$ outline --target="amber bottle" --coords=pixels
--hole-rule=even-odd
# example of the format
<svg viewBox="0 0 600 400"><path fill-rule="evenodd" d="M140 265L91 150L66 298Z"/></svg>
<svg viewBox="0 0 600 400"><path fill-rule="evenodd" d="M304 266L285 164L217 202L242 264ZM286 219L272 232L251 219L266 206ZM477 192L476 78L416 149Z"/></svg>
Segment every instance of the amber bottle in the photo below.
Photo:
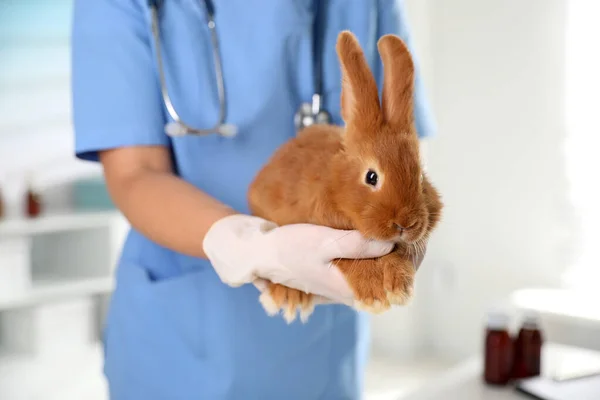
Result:
<svg viewBox="0 0 600 400"><path fill-rule="evenodd" d="M513 359L513 343L508 328L508 315L500 311L489 312L487 322L485 342L484 361L484 378L485 382L491 385L505 385L510 382L512 373Z"/></svg>
<svg viewBox="0 0 600 400"><path fill-rule="evenodd" d="M28 187L26 198L26 212L28 217L35 217L39 215L41 211L42 206L39 194L30 187Z"/></svg>
<svg viewBox="0 0 600 400"><path fill-rule="evenodd" d="M541 356L543 341L543 337L539 322L539 316L535 313L528 313L525 316L517 337L514 342L514 351L513 378L518 379L539 376L541 371Z"/></svg>

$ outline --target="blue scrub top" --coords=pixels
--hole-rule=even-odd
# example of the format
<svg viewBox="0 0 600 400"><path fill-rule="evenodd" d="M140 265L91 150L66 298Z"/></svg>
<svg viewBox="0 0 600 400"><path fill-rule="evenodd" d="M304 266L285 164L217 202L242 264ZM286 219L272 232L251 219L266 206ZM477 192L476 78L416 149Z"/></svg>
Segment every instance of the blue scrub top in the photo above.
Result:
<svg viewBox="0 0 600 400"><path fill-rule="evenodd" d="M289 326L281 317L268 317L258 302L258 291L251 285L233 289L221 283L208 261L179 254L149 240L135 230L131 230L123 248L117 271L117 285L109 311L105 333L105 370L112 400L245 399L359 399L363 388L362 374L369 344L367 318L344 306L319 306L306 325L297 321ZM216 136L168 138L163 131L168 117L161 98L147 0L77 0L74 9L72 73L76 154L79 159L97 161L98 150L137 145L161 145L170 147L177 172L184 180L242 212L248 212L246 189L258 170L281 144L295 135L293 117L300 103L311 100L312 90L312 0L216 0L215 5L228 102L228 122L238 125L239 133L233 140ZM165 0L160 15L165 72L172 100L182 119L197 127L211 127L218 119L219 107L210 40L201 0ZM325 40L324 71L325 106L339 125L340 69L334 47L339 30L349 29L357 35L381 86L382 68L375 44L381 35L394 32L410 43L403 1L385 0L331 0L328 6ZM416 119L420 136L430 136L432 127L419 72L416 76Z"/></svg>

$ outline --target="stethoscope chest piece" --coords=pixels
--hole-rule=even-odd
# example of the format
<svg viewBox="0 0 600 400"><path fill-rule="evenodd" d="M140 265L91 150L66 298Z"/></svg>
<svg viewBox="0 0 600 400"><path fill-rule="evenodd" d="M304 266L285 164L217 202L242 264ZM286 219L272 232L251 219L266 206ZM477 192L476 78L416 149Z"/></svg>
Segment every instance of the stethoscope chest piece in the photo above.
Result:
<svg viewBox="0 0 600 400"><path fill-rule="evenodd" d="M323 108L322 55L322 47L323 43L326 5L326 1L322 0L316 0L315 7L315 22L313 28L313 67L314 91L311 103L307 102L301 104L294 117L294 123L297 132L313 124L331 124L331 115Z"/></svg>
<svg viewBox="0 0 600 400"><path fill-rule="evenodd" d="M328 124L332 121L329 113L323 109L315 111L315 109L313 105L309 103L303 103L300 107L296 113L294 117L294 124L297 132L311 125L316 124Z"/></svg>

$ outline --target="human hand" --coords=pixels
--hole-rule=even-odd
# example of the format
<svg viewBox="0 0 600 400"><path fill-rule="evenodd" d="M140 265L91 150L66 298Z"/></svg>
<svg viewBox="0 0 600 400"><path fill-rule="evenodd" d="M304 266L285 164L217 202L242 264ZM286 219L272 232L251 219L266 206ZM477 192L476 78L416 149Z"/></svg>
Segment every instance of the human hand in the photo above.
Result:
<svg viewBox="0 0 600 400"><path fill-rule="evenodd" d="M413 258L413 266L416 272L421 265L426 253L427 244L425 242L422 246L419 252L416 253ZM333 304L339 304L339 302L322 296L313 295L310 299L312 310L312 306L320 305ZM269 281L261 278L256 278L252 283L261 293L265 293L269 288ZM351 301L342 303L349 306L353 305Z"/></svg>
<svg viewBox="0 0 600 400"><path fill-rule="evenodd" d="M209 230L204 239L203 249L222 281L233 287L253 282L261 278L312 294L336 303L351 304L353 300L353 293L341 272L333 266L332 260L339 258L351 259L380 257L389 253L393 248L393 243L365 239L358 231L338 230L323 226L307 224L293 224L279 227L273 223L257 217L239 214L226 217L216 222Z"/></svg>

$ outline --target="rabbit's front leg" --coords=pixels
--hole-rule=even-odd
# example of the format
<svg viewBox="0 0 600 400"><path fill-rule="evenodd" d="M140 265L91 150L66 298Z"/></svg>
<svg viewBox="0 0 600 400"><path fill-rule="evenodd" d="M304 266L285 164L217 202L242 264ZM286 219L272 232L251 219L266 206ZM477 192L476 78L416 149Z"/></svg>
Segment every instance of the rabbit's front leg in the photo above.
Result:
<svg viewBox="0 0 600 400"><path fill-rule="evenodd" d="M412 297L413 291L414 279L416 271L414 265L412 256L402 250L396 250L377 260L383 266L384 274L384 288L387 294L387 298L391 304L400 305L406 305Z"/></svg>
<svg viewBox="0 0 600 400"><path fill-rule="evenodd" d="M355 308L375 313L385 312L392 304L405 305L412 296L415 270L413 264L403 251L396 250L382 257L375 259L366 259L354 260L344 259L336 260L335 264L343 273L355 295Z"/></svg>
<svg viewBox="0 0 600 400"><path fill-rule="evenodd" d="M380 313L386 311L390 306L388 295L385 289L385 271L386 263L380 262L385 256L378 259L337 259L334 264L342 272L354 294L355 299L354 304L354 308L374 313Z"/></svg>

